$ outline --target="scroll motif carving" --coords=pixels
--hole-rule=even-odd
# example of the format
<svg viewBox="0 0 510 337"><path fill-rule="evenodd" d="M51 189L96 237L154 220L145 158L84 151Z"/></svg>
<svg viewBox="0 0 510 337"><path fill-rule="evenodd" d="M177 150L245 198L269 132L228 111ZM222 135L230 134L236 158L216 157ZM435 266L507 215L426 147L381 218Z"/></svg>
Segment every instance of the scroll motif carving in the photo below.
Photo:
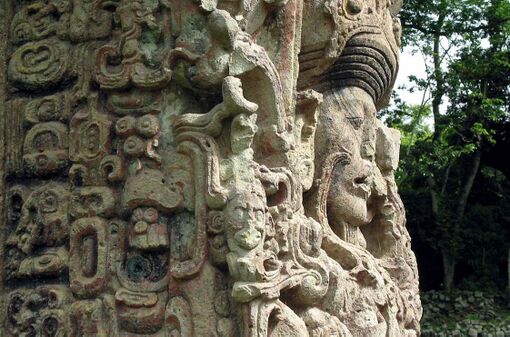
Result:
<svg viewBox="0 0 510 337"><path fill-rule="evenodd" d="M333 336L418 336L421 313L416 265L405 226L405 214L393 176L398 164L399 134L377 121L376 112L387 103L397 73L400 32L399 1L225 0L8 0L8 20L0 16L0 26L9 34L8 47L0 52L6 61L7 90L0 97L6 97L5 164L5 238L1 238L3 278L0 330L7 336L216 336L220 337Z"/></svg>
<svg viewBox="0 0 510 337"><path fill-rule="evenodd" d="M35 90L42 89L49 86L54 87L64 80L71 69L71 64L69 47L66 43L59 41L50 39L37 42L31 42L19 48L12 56L9 66L9 76L12 82L22 88L34 91Z"/></svg>

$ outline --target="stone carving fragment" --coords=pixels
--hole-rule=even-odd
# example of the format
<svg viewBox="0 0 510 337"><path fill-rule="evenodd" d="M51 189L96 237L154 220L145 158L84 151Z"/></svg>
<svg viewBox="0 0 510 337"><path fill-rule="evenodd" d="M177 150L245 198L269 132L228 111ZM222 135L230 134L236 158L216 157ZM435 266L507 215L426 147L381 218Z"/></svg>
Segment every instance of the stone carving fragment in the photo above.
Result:
<svg viewBox="0 0 510 337"><path fill-rule="evenodd" d="M405 212L393 177L398 165L399 134L377 121L376 112L387 104L398 69L398 52L401 30L397 15L402 1L384 0L5 0L0 5L0 35L9 37L0 47L0 143L0 214L2 220L0 298L0 336L125 336L312 337L419 336L421 312L416 262L405 226Z"/></svg>
<svg viewBox="0 0 510 337"><path fill-rule="evenodd" d="M69 237L69 218L68 211L69 195L63 185L49 183L29 192L13 191L11 195L11 203L18 202L18 215L11 213L12 220L11 231L8 235L4 244L9 257L5 266L6 278L10 279L51 275L58 275L68 270L68 260L69 256L65 246ZM14 189L23 189L23 187L14 187Z"/></svg>

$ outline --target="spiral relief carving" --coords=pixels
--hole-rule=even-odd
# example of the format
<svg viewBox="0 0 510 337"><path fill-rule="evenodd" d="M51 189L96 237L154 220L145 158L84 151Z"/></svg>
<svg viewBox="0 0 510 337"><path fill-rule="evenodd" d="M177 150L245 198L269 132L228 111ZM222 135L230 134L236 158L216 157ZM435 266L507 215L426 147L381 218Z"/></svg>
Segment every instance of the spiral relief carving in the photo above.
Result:
<svg viewBox="0 0 510 337"><path fill-rule="evenodd" d="M54 87L64 80L66 76L69 72L71 63L69 46L65 43L54 40L47 40L43 41L29 43L17 49L13 55L9 64L9 78L13 83L21 88L33 91L50 87Z"/></svg>

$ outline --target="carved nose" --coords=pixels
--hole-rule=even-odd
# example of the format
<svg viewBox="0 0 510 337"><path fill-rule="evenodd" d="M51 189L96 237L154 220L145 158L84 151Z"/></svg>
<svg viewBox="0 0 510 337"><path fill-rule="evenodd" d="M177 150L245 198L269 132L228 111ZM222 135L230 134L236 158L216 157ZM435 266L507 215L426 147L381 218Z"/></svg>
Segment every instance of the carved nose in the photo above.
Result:
<svg viewBox="0 0 510 337"><path fill-rule="evenodd" d="M354 179L355 184L359 185L363 184L367 182L368 176L366 175L362 175L364 176L360 176Z"/></svg>
<svg viewBox="0 0 510 337"><path fill-rule="evenodd" d="M353 180L354 185L362 190L366 193L365 197L367 197L370 192L372 183L373 183L373 165L370 161L366 160L363 160L362 163L360 170L360 174Z"/></svg>

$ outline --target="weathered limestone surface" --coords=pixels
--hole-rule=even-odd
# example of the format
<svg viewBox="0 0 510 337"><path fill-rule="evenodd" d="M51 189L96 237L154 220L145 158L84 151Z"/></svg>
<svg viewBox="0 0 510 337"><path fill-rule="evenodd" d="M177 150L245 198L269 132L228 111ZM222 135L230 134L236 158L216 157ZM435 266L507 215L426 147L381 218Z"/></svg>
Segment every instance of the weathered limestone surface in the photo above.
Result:
<svg viewBox="0 0 510 337"><path fill-rule="evenodd" d="M331 336L418 337L421 313L416 263L405 226L405 214L394 179L399 149L399 134L376 119L376 112L386 105L397 73L400 33L399 0L1 0L0 5L0 209L1 223L0 336L215 336L222 337Z"/></svg>

